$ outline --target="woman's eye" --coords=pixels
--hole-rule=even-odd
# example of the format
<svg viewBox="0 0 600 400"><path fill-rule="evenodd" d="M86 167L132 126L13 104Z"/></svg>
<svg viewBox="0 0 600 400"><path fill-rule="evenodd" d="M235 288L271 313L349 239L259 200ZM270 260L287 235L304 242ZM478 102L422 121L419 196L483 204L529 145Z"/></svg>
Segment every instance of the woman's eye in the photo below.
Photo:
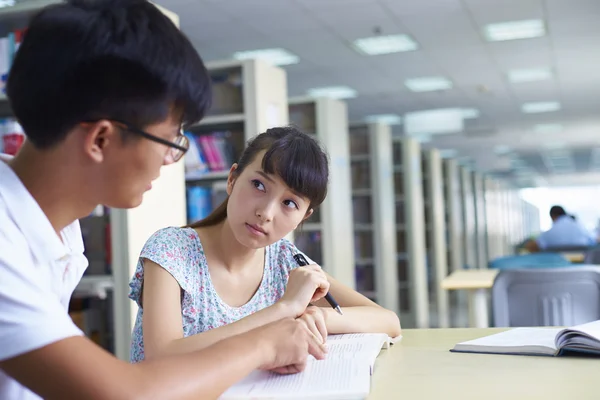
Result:
<svg viewBox="0 0 600 400"><path fill-rule="evenodd" d="M298 209L298 206L294 201L290 200L286 200L283 202L286 206L286 207Z"/></svg>
<svg viewBox="0 0 600 400"><path fill-rule="evenodd" d="M263 184L258 180L252 180L252 184L253 184L255 188L261 191L265 191L265 188Z"/></svg>

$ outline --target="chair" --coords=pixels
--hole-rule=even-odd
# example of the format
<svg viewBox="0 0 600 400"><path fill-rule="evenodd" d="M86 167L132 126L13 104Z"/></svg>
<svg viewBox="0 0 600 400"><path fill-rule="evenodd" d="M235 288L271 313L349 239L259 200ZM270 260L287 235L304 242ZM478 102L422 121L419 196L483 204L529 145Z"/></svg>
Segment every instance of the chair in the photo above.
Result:
<svg viewBox="0 0 600 400"><path fill-rule="evenodd" d="M532 254L517 255L502 257L492 260L488 263L488 267L492 269L497 269L504 270L511 269L534 268L566 267L572 265L572 263L560 254L556 253L530 253Z"/></svg>
<svg viewBox="0 0 600 400"><path fill-rule="evenodd" d="M536 269L504 270L500 272L496 278L492 291L493 324L498 327L541 326L570 326L589 322L600 319L600 266L575 266L566 268Z"/></svg>

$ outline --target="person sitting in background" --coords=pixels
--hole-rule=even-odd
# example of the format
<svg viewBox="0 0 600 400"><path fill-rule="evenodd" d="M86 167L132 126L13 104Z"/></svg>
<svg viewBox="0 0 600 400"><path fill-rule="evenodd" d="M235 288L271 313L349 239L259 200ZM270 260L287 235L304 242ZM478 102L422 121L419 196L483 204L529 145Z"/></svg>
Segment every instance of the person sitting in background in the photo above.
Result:
<svg viewBox="0 0 600 400"><path fill-rule="evenodd" d="M593 236L573 218L565 212L564 208L560 206L553 206L550 210L550 216L553 222L552 228L541 234L534 240L530 240L524 245L525 249L531 252L537 252L546 250L550 248L560 247L581 246L592 246L595 242Z"/></svg>

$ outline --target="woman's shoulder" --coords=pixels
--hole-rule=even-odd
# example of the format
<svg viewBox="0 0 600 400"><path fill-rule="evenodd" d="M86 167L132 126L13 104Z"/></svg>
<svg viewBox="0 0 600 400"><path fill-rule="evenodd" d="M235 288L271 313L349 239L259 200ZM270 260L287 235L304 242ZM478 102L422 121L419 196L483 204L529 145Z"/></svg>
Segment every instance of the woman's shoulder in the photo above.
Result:
<svg viewBox="0 0 600 400"><path fill-rule="evenodd" d="M163 243L180 242L188 242L197 240L197 234L193 228L185 227L179 227L171 226L169 227L162 228L153 233L147 242L159 242Z"/></svg>
<svg viewBox="0 0 600 400"><path fill-rule="evenodd" d="M147 240L142 251L142 258L149 253L162 252L160 253L168 252L174 254L184 254L184 253L197 250L200 244L197 233L194 229L185 227L170 227L166 227L158 230Z"/></svg>

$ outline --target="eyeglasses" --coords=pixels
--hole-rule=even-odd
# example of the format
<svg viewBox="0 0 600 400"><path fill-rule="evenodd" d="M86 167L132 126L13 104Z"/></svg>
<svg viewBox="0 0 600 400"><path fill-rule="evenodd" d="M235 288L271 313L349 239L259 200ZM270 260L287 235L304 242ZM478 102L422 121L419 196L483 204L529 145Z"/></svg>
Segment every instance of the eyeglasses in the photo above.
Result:
<svg viewBox="0 0 600 400"><path fill-rule="evenodd" d="M132 126L124 122L115 120L110 120L113 122L123 127L128 131L160 144L170 147L170 155L174 162L178 162L189 149L189 140L184 134L182 128L173 142L153 135ZM85 121L89 123L98 122L96 121Z"/></svg>
<svg viewBox="0 0 600 400"><path fill-rule="evenodd" d="M115 121L125 127L127 131L141 136L152 141L165 145L170 147L170 154L174 162L178 162L189 149L189 140L184 134L182 128L176 137L174 141L169 141L165 139L155 136L144 131L133 127L125 123L119 121Z"/></svg>

